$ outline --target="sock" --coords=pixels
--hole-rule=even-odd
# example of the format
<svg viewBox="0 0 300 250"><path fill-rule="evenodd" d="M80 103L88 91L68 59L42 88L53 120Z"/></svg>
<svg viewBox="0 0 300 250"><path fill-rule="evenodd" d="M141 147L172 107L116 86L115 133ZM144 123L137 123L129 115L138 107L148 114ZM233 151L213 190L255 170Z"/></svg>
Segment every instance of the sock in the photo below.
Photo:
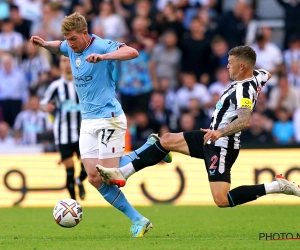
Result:
<svg viewBox="0 0 300 250"><path fill-rule="evenodd" d="M277 181L273 181L273 182L266 184L264 184L265 188L266 194L277 193L281 190L280 189L279 185Z"/></svg>
<svg viewBox="0 0 300 250"><path fill-rule="evenodd" d="M150 146L140 153L138 154L138 158L134 159L132 162L132 164L136 172L140 171L141 170L146 167L154 165L160 162L169 152L162 147L159 141L156 142L156 143Z"/></svg>
<svg viewBox="0 0 300 250"><path fill-rule="evenodd" d="M120 169L120 171L127 180L132 174L134 174L136 172L131 162L130 163L122 167L120 167L119 171Z"/></svg>
<svg viewBox="0 0 300 250"><path fill-rule="evenodd" d="M230 206L231 207L235 207L233 206L239 205L255 200L260 197L266 195L265 187L264 184L258 184L260 185L240 186L238 187L233 189L228 192L228 199Z"/></svg>
<svg viewBox="0 0 300 250"><path fill-rule="evenodd" d="M103 196L105 200L111 204L113 206L122 212L128 217L129 217L132 222L134 222L144 217L128 202L128 201L125 196L120 189L115 186L110 186L104 183L103 183L99 189L98 188L99 193Z"/></svg>
<svg viewBox="0 0 300 250"><path fill-rule="evenodd" d="M75 184L74 175L75 169L74 171L74 166L67 168L66 169L66 186L70 195L71 198L75 200L76 200L75 190L74 185Z"/></svg>
<svg viewBox="0 0 300 250"><path fill-rule="evenodd" d="M81 171L80 172L79 179L81 182L86 179L87 175L87 174L85 170L84 166L81 162Z"/></svg>

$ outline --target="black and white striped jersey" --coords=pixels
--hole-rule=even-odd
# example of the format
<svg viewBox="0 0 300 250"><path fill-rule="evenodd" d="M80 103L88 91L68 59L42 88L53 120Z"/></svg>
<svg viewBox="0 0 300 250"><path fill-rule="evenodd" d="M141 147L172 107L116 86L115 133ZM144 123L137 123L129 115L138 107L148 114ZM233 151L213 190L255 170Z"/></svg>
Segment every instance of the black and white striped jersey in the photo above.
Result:
<svg viewBox="0 0 300 250"><path fill-rule="evenodd" d="M234 81L224 92L220 99L216 105L214 112L212 116L212 121L210 127L211 130L217 130L222 128L226 126L236 119L238 118L237 113L238 109L243 108L247 108L253 110L256 104L257 100L262 88L268 80L268 72L264 70L254 70L253 77L240 81ZM230 136L222 137L215 142L214 145L219 147L239 149L240 147L240 139L241 131L235 134Z"/></svg>
<svg viewBox="0 0 300 250"><path fill-rule="evenodd" d="M55 144L66 144L76 142L79 140L79 134L81 119L80 109L79 102L75 89L73 81L66 81L62 76L61 78L51 83L45 92L44 96L40 103L41 105L45 105L51 101L55 104L57 111L56 109L54 124L54 130Z"/></svg>

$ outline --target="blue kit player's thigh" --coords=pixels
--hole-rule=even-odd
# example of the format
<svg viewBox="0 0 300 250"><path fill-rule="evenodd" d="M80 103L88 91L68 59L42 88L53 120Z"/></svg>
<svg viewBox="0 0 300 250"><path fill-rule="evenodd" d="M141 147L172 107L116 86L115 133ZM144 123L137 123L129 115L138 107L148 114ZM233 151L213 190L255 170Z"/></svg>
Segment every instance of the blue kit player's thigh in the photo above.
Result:
<svg viewBox="0 0 300 250"><path fill-rule="evenodd" d="M208 174L208 178L210 182L215 182L219 181L231 183L231 168L237 158L239 153L239 149L224 148L215 146L213 145L207 144L205 145L204 146L204 157L206 168Z"/></svg>

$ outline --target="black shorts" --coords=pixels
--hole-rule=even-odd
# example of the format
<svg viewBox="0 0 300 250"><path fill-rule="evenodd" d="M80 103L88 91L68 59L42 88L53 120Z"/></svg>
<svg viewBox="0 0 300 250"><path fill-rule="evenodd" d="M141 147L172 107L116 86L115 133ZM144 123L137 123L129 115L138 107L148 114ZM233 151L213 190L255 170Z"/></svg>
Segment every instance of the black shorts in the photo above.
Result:
<svg viewBox="0 0 300 250"><path fill-rule="evenodd" d="M77 142L65 144L59 144L58 146L58 150L61 156L61 159L62 161L68 158L73 157L73 156L75 152L77 156L79 160L80 159L79 142L78 140Z"/></svg>
<svg viewBox="0 0 300 250"><path fill-rule="evenodd" d="M203 145L204 139L204 133L199 130L195 131L184 132L183 134L188 146L191 158L192 157L204 159L209 181L212 182L221 181L231 183L231 168L237 158L239 153L239 149L224 148L215 146L210 144Z"/></svg>

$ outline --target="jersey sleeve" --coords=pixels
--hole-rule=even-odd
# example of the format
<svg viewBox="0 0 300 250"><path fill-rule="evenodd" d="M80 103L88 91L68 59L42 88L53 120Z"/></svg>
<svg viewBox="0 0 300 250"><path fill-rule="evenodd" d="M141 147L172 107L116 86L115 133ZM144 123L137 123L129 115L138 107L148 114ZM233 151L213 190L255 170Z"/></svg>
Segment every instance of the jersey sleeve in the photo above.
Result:
<svg viewBox="0 0 300 250"><path fill-rule="evenodd" d="M243 84L239 85L237 85L236 92L236 101L237 109L245 108L248 109L252 110L254 106L254 98L256 94L254 89L249 82L244 82Z"/></svg>
<svg viewBox="0 0 300 250"><path fill-rule="evenodd" d="M265 85L268 80L268 76L269 72L263 69L258 69L260 70L255 70L254 72L254 76L255 76L258 82L261 86L261 87L265 86Z"/></svg>
<svg viewBox="0 0 300 250"><path fill-rule="evenodd" d="M68 45L66 40L62 41L64 42L61 42L60 46L60 50L62 53L64 55L68 57Z"/></svg>
<svg viewBox="0 0 300 250"><path fill-rule="evenodd" d="M48 88L46 90L42 99L41 101L40 99L40 105L45 105L49 103L49 102L55 98L57 92L57 88L55 84L53 83L51 84L50 84Z"/></svg>
<svg viewBox="0 0 300 250"><path fill-rule="evenodd" d="M106 54L107 53L113 52L119 49L120 46L125 45L125 43L122 43L109 40L103 40L107 42L106 48L104 53Z"/></svg>

